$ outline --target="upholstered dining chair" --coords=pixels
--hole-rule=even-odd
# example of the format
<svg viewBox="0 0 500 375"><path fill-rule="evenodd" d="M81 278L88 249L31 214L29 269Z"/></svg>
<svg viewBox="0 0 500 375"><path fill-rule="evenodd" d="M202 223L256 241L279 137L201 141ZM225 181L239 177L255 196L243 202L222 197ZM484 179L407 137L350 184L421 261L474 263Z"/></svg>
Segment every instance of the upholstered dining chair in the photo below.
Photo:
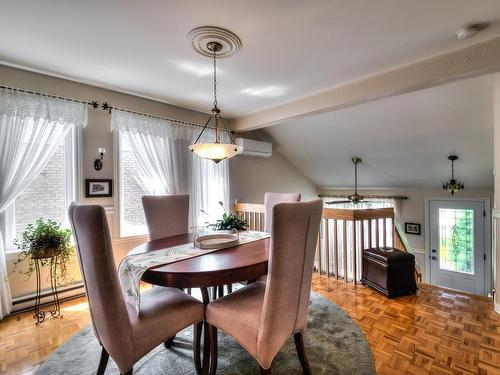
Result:
<svg viewBox="0 0 500 375"><path fill-rule="evenodd" d="M210 367L210 374L215 374L217 365L217 329L221 329L239 342L259 363L262 374L269 374L272 361L289 337L293 335L300 362L304 373L310 374L303 338L306 329L310 291L315 251L322 211L322 203L319 199L310 202L298 203L280 203L273 207L273 225L269 258L267 283L255 282L207 305L205 314L211 346Z"/></svg>
<svg viewBox="0 0 500 375"><path fill-rule="evenodd" d="M143 196L142 200L150 241L162 238L188 233L189 229L188 225L189 207L189 195L169 195L165 196Z"/></svg>
<svg viewBox="0 0 500 375"><path fill-rule="evenodd" d="M79 262L87 296L94 332L102 347L102 351L97 374L104 374L109 356L114 360L121 374L132 374L134 364L147 353L160 344L164 343L182 329L194 324L195 338L194 362L197 372L201 372L199 353L200 332L204 315L204 307L202 303L178 289L159 287L148 290L141 294L141 303L139 313L124 300L112 251L112 244L104 208L96 205L78 205L72 204L69 209L69 217L76 245Z"/></svg>
<svg viewBox="0 0 500 375"><path fill-rule="evenodd" d="M273 221L272 213L274 205L281 203L288 203L299 202L301 198L301 193L280 193L266 192L264 198L265 213L264 216L264 231L271 234Z"/></svg>

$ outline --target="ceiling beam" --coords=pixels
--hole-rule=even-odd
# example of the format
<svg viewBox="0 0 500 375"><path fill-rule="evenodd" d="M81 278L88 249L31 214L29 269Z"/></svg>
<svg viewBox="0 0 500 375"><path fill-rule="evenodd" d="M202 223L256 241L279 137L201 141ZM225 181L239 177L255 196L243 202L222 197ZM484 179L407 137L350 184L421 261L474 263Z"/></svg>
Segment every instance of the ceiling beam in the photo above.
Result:
<svg viewBox="0 0 500 375"><path fill-rule="evenodd" d="M500 36L493 39L467 47L377 74L299 99L265 110L237 118L233 120L234 131L241 132L271 126L282 122L351 106L379 99L402 94L480 75L492 73L500 71Z"/></svg>

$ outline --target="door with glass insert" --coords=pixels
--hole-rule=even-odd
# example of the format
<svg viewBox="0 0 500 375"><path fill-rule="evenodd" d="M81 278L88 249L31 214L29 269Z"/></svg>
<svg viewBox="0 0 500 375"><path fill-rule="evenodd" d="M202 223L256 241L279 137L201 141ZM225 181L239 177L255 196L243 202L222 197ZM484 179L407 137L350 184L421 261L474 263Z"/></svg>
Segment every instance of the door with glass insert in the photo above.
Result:
<svg viewBox="0 0 500 375"><path fill-rule="evenodd" d="M432 284L465 291L476 294L484 294L485 242L485 227L484 202L446 201L431 200L429 204L430 222L430 279Z"/></svg>

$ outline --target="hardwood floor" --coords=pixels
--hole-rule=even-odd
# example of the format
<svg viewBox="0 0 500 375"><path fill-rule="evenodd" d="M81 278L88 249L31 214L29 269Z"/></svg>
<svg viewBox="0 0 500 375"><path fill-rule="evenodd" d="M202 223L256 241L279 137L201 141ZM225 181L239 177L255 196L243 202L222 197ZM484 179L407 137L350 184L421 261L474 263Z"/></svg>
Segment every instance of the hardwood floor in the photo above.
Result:
<svg viewBox="0 0 500 375"><path fill-rule="evenodd" d="M339 305L358 323L367 336L372 348L378 374L439 374L443 375L476 374L500 374L500 316L494 312L491 301L485 298L446 290L422 284L416 295L389 300L377 292L360 285L347 284L315 275L313 279L313 288ZM0 321L0 374L32 374L45 359L60 345L90 322L86 300L80 298L62 303L63 319L49 319L39 327L35 326L30 312L15 315Z"/></svg>
<svg viewBox="0 0 500 375"><path fill-rule="evenodd" d="M444 375L477 374L500 374L500 316L494 312L492 302L485 297L473 296L436 287L426 284L420 284L416 295L387 299L379 293L367 287L360 285L347 284L323 277L315 277L313 284L314 289L338 304L358 323L366 335L371 346L378 374L440 374Z"/></svg>

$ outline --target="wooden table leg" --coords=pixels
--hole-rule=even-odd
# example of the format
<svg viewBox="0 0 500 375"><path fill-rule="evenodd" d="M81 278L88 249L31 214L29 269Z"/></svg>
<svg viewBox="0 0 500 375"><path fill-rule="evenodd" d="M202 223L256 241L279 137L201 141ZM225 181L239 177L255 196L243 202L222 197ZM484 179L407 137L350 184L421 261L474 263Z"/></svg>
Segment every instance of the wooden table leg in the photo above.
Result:
<svg viewBox="0 0 500 375"><path fill-rule="evenodd" d="M208 330L208 325L205 320L203 323L203 340L204 346L203 351L202 374L208 374L209 366L210 354L210 350ZM206 287L203 287L199 289L201 290L203 304L206 306L210 300L208 291Z"/></svg>

